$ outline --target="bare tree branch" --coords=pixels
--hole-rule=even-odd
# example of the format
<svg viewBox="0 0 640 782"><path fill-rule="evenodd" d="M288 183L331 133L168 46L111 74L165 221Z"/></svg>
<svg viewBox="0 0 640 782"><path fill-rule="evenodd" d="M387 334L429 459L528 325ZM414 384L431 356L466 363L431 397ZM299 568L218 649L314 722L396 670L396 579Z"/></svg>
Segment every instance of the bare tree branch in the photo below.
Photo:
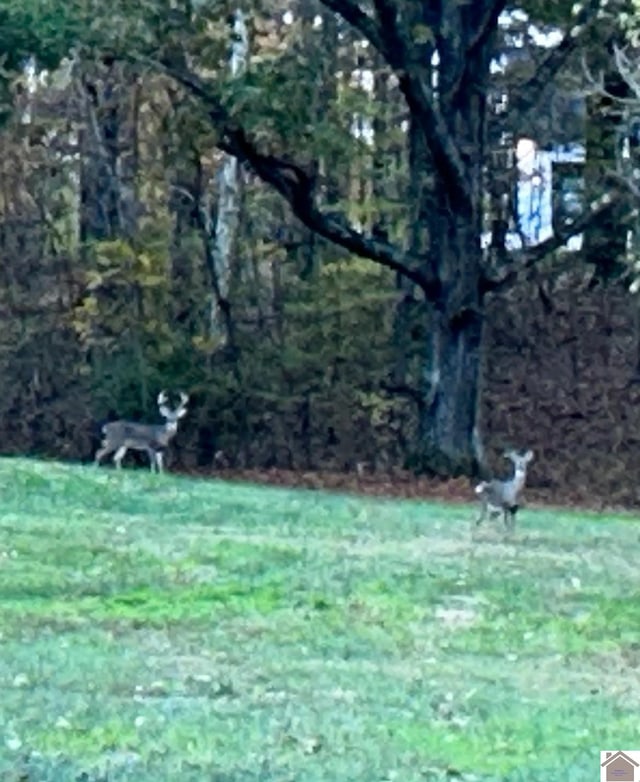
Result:
<svg viewBox="0 0 640 782"><path fill-rule="evenodd" d="M364 12L357 2L352 2L352 0L322 0L322 4L345 19L348 23L364 36L386 59L388 57L380 32L379 26L373 18Z"/></svg>
<svg viewBox="0 0 640 782"><path fill-rule="evenodd" d="M601 0L586 0L579 7L575 14L571 28L564 36L558 45L550 50L543 59L533 75L526 81L518 86L518 92L512 99L510 103L510 112L521 114L528 112L536 108L548 85L554 80L555 76L580 45L586 31L590 29L596 21L598 12L602 5Z"/></svg>
<svg viewBox="0 0 640 782"><path fill-rule="evenodd" d="M405 55L407 50L406 42L400 28L398 21L397 8L393 0L373 0L374 5L381 29L381 33L389 46L389 52L392 58L397 58L396 62L390 61L390 64L394 67L407 67Z"/></svg>
<svg viewBox="0 0 640 782"><path fill-rule="evenodd" d="M418 121L434 163L443 181L453 195L464 207L469 214L473 209L471 188L466 169L455 141L440 111L430 95L430 88L424 84L421 74L406 72L399 78L400 86L412 114Z"/></svg>
<svg viewBox="0 0 640 782"><path fill-rule="evenodd" d="M471 187L463 161L451 130L447 125L435 99L431 85L425 82L426 68L410 60L406 55L413 45L407 41L397 13L397 8L393 0L373 0L380 24L381 34L386 43L386 49L391 55L388 61L399 79L399 85L412 115L417 121L441 178L453 196L470 214L473 207L472 202Z"/></svg>
<svg viewBox="0 0 640 782"><path fill-rule="evenodd" d="M616 69L622 79L633 95L627 98L613 95L605 89L603 78L597 82L588 74L592 83L596 85L597 92L601 95L626 105L637 105L638 98L640 98L640 72L636 61L630 59L627 55L621 48L614 44L613 49L613 53Z"/></svg>
<svg viewBox="0 0 640 782"><path fill-rule="evenodd" d="M298 164L273 155L262 153L241 127L230 119L215 93L195 74L164 66L163 70L191 93L199 98L207 108L209 115L219 134L217 145L219 149L236 157L239 161L247 163L260 179L269 184L285 198L294 214L306 226L319 235L359 256L367 258L400 274L418 285L428 299L435 299L441 291L436 279L429 279L421 269L420 259L412 259L403 251L388 242L364 234L350 227L343 215L323 212L317 207L315 198L318 179Z"/></svg>
<svg viewBox="0 0 640 782"><path fill-rule="evenodd" d="M473 56L477 50L481 48L495 29L500 15L507 5L507 0L488 0L478 27L471 39L467 47L467 56Z"/></svg>
<svg viewBox="0 0 640 782"><path fill-rule="evenodd" d="M454 103L468 80L474 81L478 63L477 58L481 53L488 39L497 28L498 19L506 5L506 0L486 0L484 9L478 0L480 17L476 28L465 45L463 65L458 74L448 87L443 95L443 99L450 104ZM456 34L460 33L456 29Z"/></svg>
<svg viewBox="0 0 640 782"><path fill-rule="evenodd" d="M511 253L509 269L502 277L496 277L487 272L481 281L480 287L482 293L497 292L511 287L525 271L535 266L549 255L563 246L573 237L583 232L596 222L600 220L619 206L623 200L623 193L619 191L613 195L607 193L601 197L595 205L582 216L539 244L520 252Z"/></svg>
<svg viewBox="0 0 640 782"><path fill-rule="evenodd" d="M458 201L471 211L471 189L459 151L433 96L430 86L423 81L422 69L406 57L411 44L406 40L397 16L397 8L393 0L374 0L378 22L365 13L359 5L351 0L321 0L324 5L342 16L363 35L380 53L398 77L400 88L411 111L418 122L442 179Z"/></svg>

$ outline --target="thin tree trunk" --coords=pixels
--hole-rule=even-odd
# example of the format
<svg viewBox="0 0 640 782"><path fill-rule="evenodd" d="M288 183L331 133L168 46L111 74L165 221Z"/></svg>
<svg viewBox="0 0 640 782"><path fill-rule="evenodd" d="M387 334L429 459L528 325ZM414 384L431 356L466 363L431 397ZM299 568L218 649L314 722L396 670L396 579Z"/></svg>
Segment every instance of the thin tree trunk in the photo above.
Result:
<svg viewBox="0 0 640 782"><path fill-rule="evenodd" d="M81 87L84 97L86 127L81 134L81 185L80 238L82 243L93 240L108 240L135 235L135 207L133 193L133 183L127 181L136 165L132 147L133 141L131 129L130 102L126 93L129 88L121 68L114 62L106 58L91 71L83 76Z"/></svg>
<svg viewBox="0 0 640 782"><path fill-rule="evenodd" d="M213 252L213 265L217 287L211 319L211 334L224 342L227 337L228 314L222 301L229 307L229 289L234 251L237 239L241 179L237 157L226 154L219 170L218 205ZM233 42L231 47L230 68L233 77L240 75L245 70L248 54L248 33L243 13L239 9L235 11L233 27Z"/></svg>

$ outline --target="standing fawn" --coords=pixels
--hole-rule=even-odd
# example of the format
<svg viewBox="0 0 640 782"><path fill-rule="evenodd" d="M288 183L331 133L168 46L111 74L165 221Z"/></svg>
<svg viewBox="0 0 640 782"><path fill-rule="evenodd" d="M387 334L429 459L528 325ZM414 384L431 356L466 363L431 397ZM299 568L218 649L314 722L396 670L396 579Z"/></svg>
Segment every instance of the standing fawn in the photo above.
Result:
<svg viewBox="0 0 640 782"><path fill-rule="evenodd" d="M522 454L511 450L504 453L504 456L512 461L514 466L514 472L512 478L508 480L494 480L482 482L476 487L475 492L479 495L482 505L480 515L476 522L476 526L480 525L487 515L494 516L503 513L504 523L507 529L513 530L515 526L515 519L518 508L519 496L525 484L528 463L535 457L531 449Z"/></svg>
<svg viewBox="0 0 640 782"><path fill-rule="evenodd" d="M117 468L121 468L121 464L127 450L146 451L149 456L151 471L163 472L163 452L177 432L178 420L186 415L187 409L188 395L180 392L181 403L174 410L167 405L168 399L166 392L162 391L158 396L157 401L160 413L165 419L165 423L153 425L142 424L121 420L110 422L102 426L103 439L101 447L95 454L95 464L98 466L103 457L115 451L113 460Z"/></svg>

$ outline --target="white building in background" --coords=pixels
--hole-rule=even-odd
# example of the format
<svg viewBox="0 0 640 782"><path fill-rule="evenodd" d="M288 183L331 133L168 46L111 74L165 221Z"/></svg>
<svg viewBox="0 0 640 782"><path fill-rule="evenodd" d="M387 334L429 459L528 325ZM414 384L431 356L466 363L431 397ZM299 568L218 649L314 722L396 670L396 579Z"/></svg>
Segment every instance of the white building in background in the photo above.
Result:
<svg viewBox="0 0 640 782"><path fill-rule="evenodd" d="M560 191L564 213L574 212L579 215L582 207L580 197L580 186L578 179L564 176L561 182L554 182L554 167L559 178L559 164L575 164L576 168L585 162L585 150L583 145L578 144L558 146L551 150L539 150L532 139L520 139L516 149L516 162L518 173L515 197L518 229L514 238L517 246L538 244L553 235L554 185L564 184L569 186ZM579 250L582 244L582 235L578 235L569 240L567 247L571 250Z"/></svg>
<svg viewBox="0 0 640 782"><path fill-rule="evenodd" d="M515 152L515 161L517 173L513 196L515 207L513 215L518 224L507 233L506 246L509 251L537 245L554 235L554 208L558 210L560 199L563 213L580 216L583 204L581 200L582 176L580 169L585 160L585 150L583 144L559 145L551 150L539 149L533 140L525 138L519 140ZM566 246L569 251L579 251L582 245L582 234L571 237ZM490 232L483 234L483 246L488 247L491 240ZM575 174L571 177L570 170L575 165Z"/></svg>

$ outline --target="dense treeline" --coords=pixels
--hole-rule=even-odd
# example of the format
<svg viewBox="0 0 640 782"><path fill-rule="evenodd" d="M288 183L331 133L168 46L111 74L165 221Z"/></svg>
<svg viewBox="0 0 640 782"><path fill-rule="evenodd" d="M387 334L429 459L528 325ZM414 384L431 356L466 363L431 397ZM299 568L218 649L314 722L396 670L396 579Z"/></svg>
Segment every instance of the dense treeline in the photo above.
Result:
<svg viewBox="0 0 640 782"><path fill-rule="evenodd" d="M632 6L625 2L517 9L486 0L466 10L451 2L459 26L453 31L444 12L412 0L373 3L371 9L342 0L237 7L143 4L141 11L124 4L86 24L80 11L52 17L35 1L29 37L19 35L22 9L4 3L4 42L15 77L3 82L7 108L0 138L0 303L2 362L0 405L4 450L89 458L100 420L116 416L153 419L158 389L185 389L192 395L191 411L178 445L178 461L185 467L227 464L298 469L415 466L443 473L469 472L483 465L496 437L482 425L482 375L491 302L517 285L522 272L553 280L567 257L557 253L569 236L584 232L584 263L595 285L626 285L634 248L624 239L636 220L626 173L634 158L633 79L621 77L614 53L628 38ZM519 232L513 151L524 134L544 144L579 143L586 147L583 209L578 219L558 223L547 241L512 253L508 237Z"/></svg>

